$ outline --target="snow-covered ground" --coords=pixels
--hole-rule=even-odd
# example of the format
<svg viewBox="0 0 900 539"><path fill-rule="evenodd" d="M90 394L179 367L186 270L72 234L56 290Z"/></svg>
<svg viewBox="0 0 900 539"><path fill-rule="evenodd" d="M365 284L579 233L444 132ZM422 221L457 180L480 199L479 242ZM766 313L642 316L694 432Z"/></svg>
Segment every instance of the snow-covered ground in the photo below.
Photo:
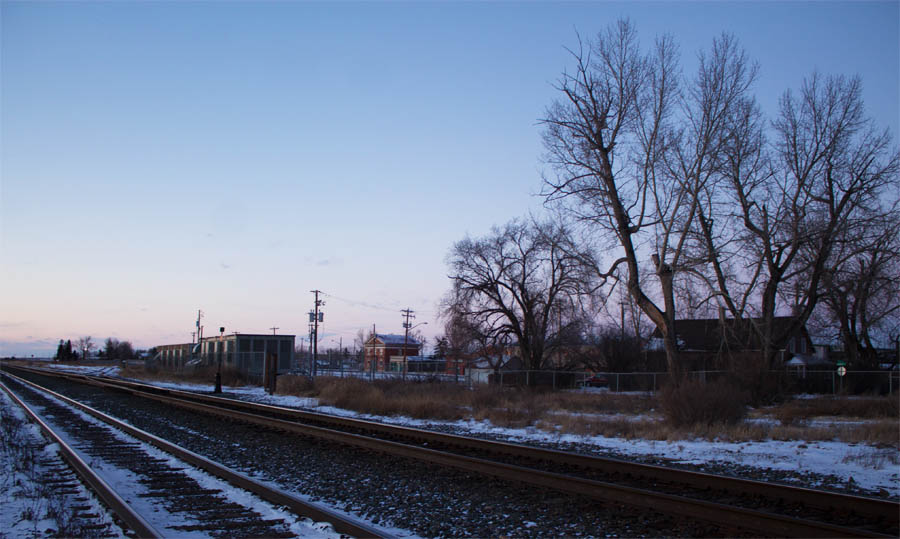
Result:
<svg viewBox="0 0 900 539"><path fill-rule="evenodd" d="M595 447L599 451L664 459L676 463L699 465L717 464L792 472L805 477L813 487L817 476L834 481L849 483L870 491L883 491L894 497L900 496L900 466L896 449L832 441L765 441L731 442L698 440L661 441L561 434L554 434L534 428L502 428L485 421L448 421L418 420L402 417L377 417L327 406L320 406L316 399L266 394L261 387L227 388L228 392L253 401L289 407L308 409L323 413L373 420L393 424L420 427L444 427L455 431L488 434L516 442L532 442L587 445ZM112 367L55 366L61 368L88 373L115 374ZM212 385L156 383L161 386L194 391L212 391Z"/></svg>
<svg viewBox="0 0 900 539"><path fill-rule="evenodd" d="M41 537L66 534L63 528L71 518L72 500L79 498L88 500L78 504L90 507L84 512L96 515L95 524L109 524L108 532L114 537L125 537L121 530L106 513L101 504L90 491L80 485L74 486L74 493L60 494L47 486L45 479L54 476L49 463L62 461L57 457L58 445L44 441L39 427L25 420L25 414L8 396L4 391L0 390L0 416L3 422L3 445L0 450L0 537Z"/></svg>

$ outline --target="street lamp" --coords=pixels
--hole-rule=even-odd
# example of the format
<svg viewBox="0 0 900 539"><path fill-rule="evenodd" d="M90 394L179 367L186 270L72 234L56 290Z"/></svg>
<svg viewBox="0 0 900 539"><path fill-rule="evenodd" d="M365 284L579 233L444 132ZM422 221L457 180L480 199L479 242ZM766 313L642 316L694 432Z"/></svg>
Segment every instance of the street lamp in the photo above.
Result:
<svg viewBox="0 0 900 539"><path fill-rule="evenodd" d="M405 335L403 353L403 379L406 380L407 368L407 354L408 336L410 330L423 325L427 325L427 322L422 322L415 325L411 325L408 323L404 323L403 326L405 329Z"/></svg>

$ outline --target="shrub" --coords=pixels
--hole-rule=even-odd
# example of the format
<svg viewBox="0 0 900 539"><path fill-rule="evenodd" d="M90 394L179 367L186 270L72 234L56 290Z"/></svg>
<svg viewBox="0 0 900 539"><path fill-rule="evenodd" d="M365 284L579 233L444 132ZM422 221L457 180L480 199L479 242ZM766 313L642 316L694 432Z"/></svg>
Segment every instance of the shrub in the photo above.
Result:
<svg viewBox="0 0 900 539"><path fill-rule="evenodd" d="M700 381L685 381L679 386L668 386L660 393L660 403L663 414L667 422L674 427L702 425L711 425L719 423L735 424L746 416L746 407L750 399L750 393L740 389L730 382L724 380L707 383Z"/></svg>
<svg viewBox="0 0 900 539"><path fill-rule="evenodd" d="M314 392L314 383L309 377L300 375L286 375L278 377L277 382L276 393L280 394L298 396L307 396Z"/></svg>
<svg viewBox="0 0 900 539"><path fill-rule="evenodd" d="M233 366L223 366L221 373L221 382L224 386L237 387L248 385L251 381L247 373L244 372ZM215 375L214 370L212 375L214 380Z"/></svg>
<svg viewBox="0 0 900 539"><path fill-rule="evenodd" d="M745 388L748 396L748 403L757 406L776 404L784 401L788 392L790 381L785 372L774 372L759 368L755 365L736 369L730 378L733 385L740 388Z"/></svg>
<svg viewBox="0 0 900 539"><path fill-rule="evenodd" d="M864 419L871 419L896 418L900 417L900 400L895 396L884 396L885 397L849 398L819 397L818 398L793 400L783 404L775 411L774 415L781 423L786 425L816 417L831 416L848 417Z"/></svg>

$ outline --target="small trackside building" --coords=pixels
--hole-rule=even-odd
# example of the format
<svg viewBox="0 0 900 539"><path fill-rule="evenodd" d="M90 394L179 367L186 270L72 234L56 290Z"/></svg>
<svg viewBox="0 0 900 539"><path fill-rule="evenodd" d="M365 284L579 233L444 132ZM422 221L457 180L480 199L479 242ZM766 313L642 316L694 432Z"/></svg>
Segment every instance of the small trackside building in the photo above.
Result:
<svg viewBox="0 0 900 539"><path fill-rule="evenodd" d="M157 354L153 359L161 368L176 370L184 368L190 361L192 365L216 366L221 362L222 366L236 369L251 376L263 376L266 356L274 356L279 374L285 372L294 367L294 349L295 335L251 334L235 333L228 335L205 337L197 344L177 344L156 346Z"/></svg>
<svg viewBox="0 0 900 539"><path fill-rule="evenodd" d="M203 338L200 345L199 355L203 362L209 365L216 365L221 361L223 367L231 367L251 375L262 375L264 370L264 360L269 355L276 356L278 372L285 372L291 369L294 364L294 349L295 335L251 334L236 333L229 335L207 337Z"/></svg>
<svg viewBox="0 0 900 539"><path fill-rule="evenodd" d="M177 370L183 368L186 363L192 358L192 347L197 346L190 343L178 344L160 345L156 347L157 354L156 356L159 366L168 370Z"/></svg>

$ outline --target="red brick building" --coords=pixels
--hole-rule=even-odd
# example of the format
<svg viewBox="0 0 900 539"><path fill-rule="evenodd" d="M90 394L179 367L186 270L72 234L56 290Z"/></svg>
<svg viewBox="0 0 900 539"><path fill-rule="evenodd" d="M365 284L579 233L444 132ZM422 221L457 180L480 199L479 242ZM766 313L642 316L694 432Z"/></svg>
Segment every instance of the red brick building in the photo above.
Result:
<svg viewBox="0 0 900 539"><path fill-rule="evenodd" d="M367 373L373 371L373 364L375 372L384 372L390 370L390 360L392 356L417 356L422 345L410 336L407 340L404 335L384 334L373 334L364 344L364 368Z"/></svg>

